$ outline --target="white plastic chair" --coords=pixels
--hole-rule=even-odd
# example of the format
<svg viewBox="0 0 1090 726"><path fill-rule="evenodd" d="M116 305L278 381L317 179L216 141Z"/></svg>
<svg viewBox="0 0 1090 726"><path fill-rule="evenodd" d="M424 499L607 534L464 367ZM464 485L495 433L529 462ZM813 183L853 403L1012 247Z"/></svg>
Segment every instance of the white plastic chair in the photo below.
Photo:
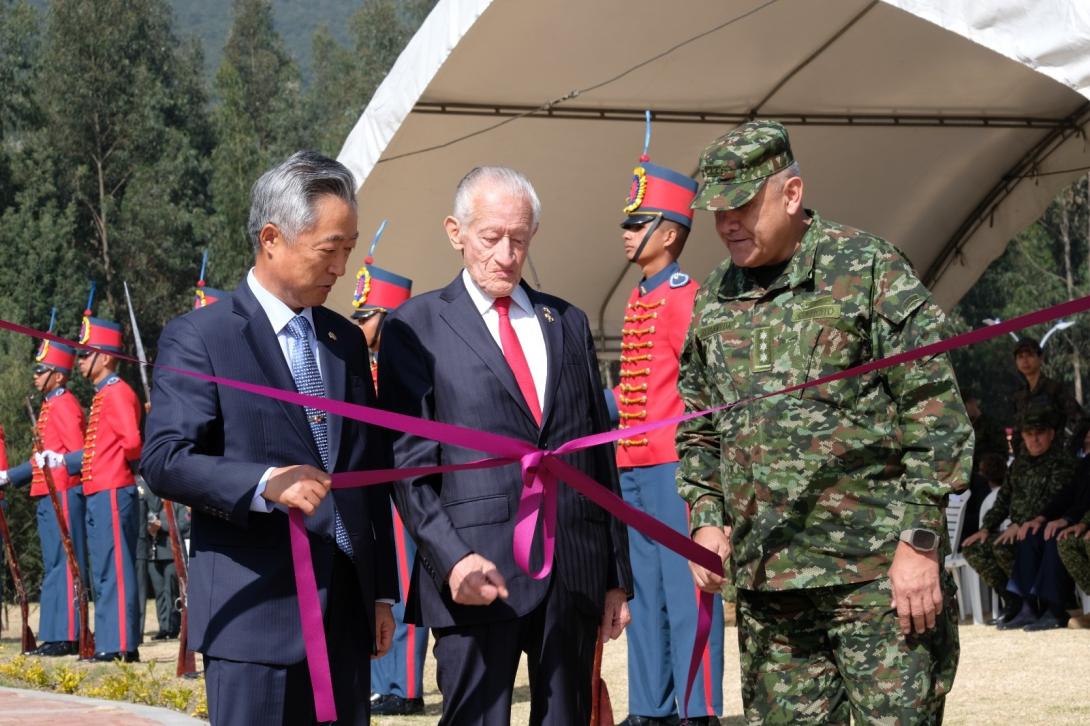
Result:
<svg viewBox="0 0 1090 726"><path fill-rule="evenodd" d="M946 510L946 518L952 553L945 558L945 567L954 577L957 588L957 598L960 618L964 619L970 611L973 616L974 623L983 623L980 604L979 584L972 582L970 578L977 576L958 549L964 524L963 511L970 497L969 491L958 494L952 494L949 498ZM971 610L967 610L965 592L968 591L972 603ZM972 599L975 591L976 597Z"/></svg>

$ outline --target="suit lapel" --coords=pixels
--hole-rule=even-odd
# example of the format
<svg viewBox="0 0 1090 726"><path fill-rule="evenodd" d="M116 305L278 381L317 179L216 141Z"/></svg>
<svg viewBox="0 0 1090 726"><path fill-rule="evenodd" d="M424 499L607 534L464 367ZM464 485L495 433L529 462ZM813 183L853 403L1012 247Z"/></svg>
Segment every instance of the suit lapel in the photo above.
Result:
<svg viewBox="0 0 1090 726"><path fill-rule="evenodd" d="M320 354L320 364L327 399L338 401L346 401L346 366L340 351L340 345L331 333L327 311L323 308L312 308ZM342 416L329 415L328 419L329 455L330 471L334 470L337 465L343 422Z"/></svg>
<svg viewBox="0 0 1090 726"><path fill-rule="evenodd" d="M492 336L467 291L460 275L443 291L440 298L449 304L440 309L440 316L479 358L499 381L507 392L516 402L532 425L537 429L537 425L514 376L501 350Z"/></svg>
<svg viewBox="0 0 1090 726"><path fill-rule="evenodd" d="M544 304L529 286L524 286L529 296L544 337L547 355L547 370L546 389L544 399L544 407L542 413L542 429L546 425L554 405L555 396L558 389L562 366L564 338L563 333L563 324L559 317L559 312L554 308Z"/></svg>
<svg viewBox="0 0 1090 726"><path fill-rule="evenodd" d="M257 365L264 375L269 386L283 390L297 391L291 372L270 322L244 280L237 288L235 294L235 311L247 319L243 329L243 334L248 343ZM286 418L312 452L315 460L320 464L321 458L302 407L282 401L277 401Z"/></svg>

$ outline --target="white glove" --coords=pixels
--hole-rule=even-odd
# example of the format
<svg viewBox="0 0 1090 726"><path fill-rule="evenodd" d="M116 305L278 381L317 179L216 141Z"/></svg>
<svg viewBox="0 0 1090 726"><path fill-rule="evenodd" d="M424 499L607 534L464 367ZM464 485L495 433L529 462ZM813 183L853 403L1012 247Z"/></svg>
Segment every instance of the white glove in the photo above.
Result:
<svg viewBox="0 0 1090 726"><path fill-rule="evenodd" d="M63 454L49 450L43 452L46 461L49 468L57 468L65 466L65 459Z"/></svg>
<svg viewBox="0 0 1090 726"><path fill-rule="evenodd" d="M6 486L10 482L9 476L7 470L0 470L0 487Z"/></svg>
<svg viewBox="0 0 1090 726"><path fill-rule="evenodd" d="M32 457L35 466L41 468L45 466L46 457L43 452L34 451Z"/></svg>

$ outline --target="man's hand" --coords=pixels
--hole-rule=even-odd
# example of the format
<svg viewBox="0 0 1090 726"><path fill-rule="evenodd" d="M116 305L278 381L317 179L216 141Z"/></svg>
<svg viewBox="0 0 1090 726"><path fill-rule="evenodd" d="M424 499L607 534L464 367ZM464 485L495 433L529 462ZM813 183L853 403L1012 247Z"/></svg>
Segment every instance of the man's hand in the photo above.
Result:
<svg viewBox="0 0 1090 726"><path fill-rule="evenodd" d="M1040 515L1022 524L1018 531L1017 538L1018 541L1023 541L1028 536L1037 534L1041 527L1046 521L1045 517Z"/></svg>
<svg viewBox="0 0 1090 726"><path fill-rule="evenodd" d="M1071 537L1077 537L1081 536L1085 533L1090 534L1087 532L1088 528L1086 524L1079 522L1061 531L1058 536L1058 540L1062 540Z"/></svg>
<svg viewBox="0 0 1090 726"><path fill-rule="evenodd" d="M457 562L452 569L448 581L453 599L456 603L464 605L489 605L498 597L504 599L508 598L508 591L503 577L492 562L475 553L471 553Z"/></svg>
<svg viewBox="0 0 1090 726"><path fill-rule="evenodd" d="M717 554L724 566L731 554L730 527L705 526L697 529L692 538L695 543L706 548ZM712 593L719 593L725 580L722 576L710 571L694 562L690 561L689 566L696 586L702 591Z"/></svg>
<svg viewBox="0 0 1090 726"><path fill-rule="evenodd" d="M622 588L614 588L606 592L603 615L599 630L599 638L604 643L618 638L631 620L631 615L627 603L627 594Z"/></svg>
<svg viewBox="0 0 1090 726"><path fill-rule="evenodd" d="M0 470L0 487L6 486L10 481L9 475L7 470Z"/></svg>
<svg viewBox="0 0 1090 726"><path fill-rule="evenodd" d="M1051 521L1046 526L1044 532L1044 540L1050 540L1071 524L1067 520L1062 517Z"/></svg>
<svg viewBox="0 0 1090 726"><path fill-rule="evenodd" d="M902 633L907 635L914 631L921 634L934 627L937 613L941 612L943 605L939 576L938 550L926 552L918 551L905 542L899 542L889 573L893 592L892 604L897 613Z"/></svg>
<svg viewBox="0 0 1090 726"><path fill-rule="evenodd" d="M387 653L392 645L395 629L395 624L391 607L388 603L376 602L375 607L374 653L372 659L378 659Z"/></svg>
<svg viewBox="0 0 1090 726"><path fill-rule="evenodd" d="M274 469L267 481L265 489L261 495L268 501L299 509L306 515L313 514L324 497L330 492L331 478L328 473L309 465L296 465Z"/></svg>
<svg viewBox="0 0 1090 726"><path fill-rule="evenodd" d="M161 528L161 523L159 519L155 519L148 522L147 529L148 533L153 537L157 535Z"/></svg>
<svg viewBox="0 0 1090 726"><path fill-rule="evenodd" d="M964 548L986 540L989 534L988 529L980 529L968 537L963 541L961 547Z"/></svg>
<svg viewBox="0 0 1090 726"><path fill-rule="evenodd" d="M1013 523L1008 526L1008 528L995 539L995 544L1014 544L1017 540L1020 529L1020 525Z"/></svg>
<svg viewBox="0 0 1090 726"><path fill-rule="evenodd" d="M32 455L32 459L35 466L39 468L44 468L46 464L45 452L34 451Z"/></svg>

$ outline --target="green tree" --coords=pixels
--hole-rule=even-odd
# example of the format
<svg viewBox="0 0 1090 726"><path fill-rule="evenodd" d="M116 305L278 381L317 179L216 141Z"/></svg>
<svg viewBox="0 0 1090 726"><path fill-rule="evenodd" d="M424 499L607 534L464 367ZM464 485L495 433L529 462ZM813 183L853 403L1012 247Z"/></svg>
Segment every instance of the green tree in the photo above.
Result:
<svg viewBox="0 0 1090 726"><path fill-rule="evenodd" d="M351 18L349 25L354 44L351 50L339 45L328 28L321 27L312 40L313 80L308 95L308 105L311 121L309 125L315 135L311 141L315 148L329 155L336 155L362 112L404 48L434 5L434 0L366 0Z"/></svg>
<svg viewBox="0 0 1090 726"><path fill-rule="evenodd" d="M235 19L224 51L223 62L216 75L214 91L219 103L212 115L217 143L212 155L212 194L215 211L211 224L209 282L214 286L232 288L252 262L253 257L247 234L250 188L260 173L304 145L301 77L297 67L274 28L271 3L267 0L234 0Z"/></svg>

